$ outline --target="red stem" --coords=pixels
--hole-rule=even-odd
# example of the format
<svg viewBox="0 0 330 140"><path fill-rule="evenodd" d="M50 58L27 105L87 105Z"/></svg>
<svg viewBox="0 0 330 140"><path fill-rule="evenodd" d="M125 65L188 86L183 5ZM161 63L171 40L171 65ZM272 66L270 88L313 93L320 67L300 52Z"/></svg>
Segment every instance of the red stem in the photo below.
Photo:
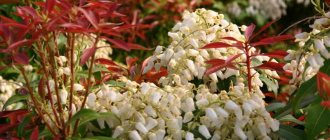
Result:
<svg viewBox="0 0 330 140"><path fill-rule="evenodd" d="M245 49L244 47L245 51L246 58L247 70L248 85L249 92L253 91L252 90L252 83L251 68L251 64L250 57L251 57L249 53L249 49L248 45L249 47L248 43L245 43Z"/></svg>

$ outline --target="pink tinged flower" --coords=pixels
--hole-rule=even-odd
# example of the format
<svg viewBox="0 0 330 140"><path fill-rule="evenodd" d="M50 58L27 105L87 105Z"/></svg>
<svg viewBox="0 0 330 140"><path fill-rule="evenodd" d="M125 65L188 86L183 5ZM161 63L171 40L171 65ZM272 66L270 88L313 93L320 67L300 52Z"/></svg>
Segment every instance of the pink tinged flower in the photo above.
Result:
<svg viewBox="0 0 330 140"><path fill-rule="evenodd" d="M125 129L121 126L117 126L114 131L112 137L112 138L116 138L122 134L123 134L124 130Z"/></svg>
<svg viewBox="0 0 330 140"><path fill-rule="evenodd" d="M132 130L134 131L129 132L129 138L132 140L142 140L142 139L140 135L136 130Z"/></svg>
<svg viewBox="0 0 330 140"><path fill-rule="evenodd" d="M147 129L141 122L137 122L135 125L135 127L140 133L145 134L149 131Z"/></svg>
<svg viewBox="0 0 330 140"><path fill-rule="evenodd" d="M199 133L201 134L207 139L211 138L211 135L209 131L205 125L200 125L198 129Z"/></svg>
<svg viewBox="0 0 330 140"><path fill-rule="evenodd" d="M194 140L194 134L190 132L187 132L185 138L185 140Z"/></svg>

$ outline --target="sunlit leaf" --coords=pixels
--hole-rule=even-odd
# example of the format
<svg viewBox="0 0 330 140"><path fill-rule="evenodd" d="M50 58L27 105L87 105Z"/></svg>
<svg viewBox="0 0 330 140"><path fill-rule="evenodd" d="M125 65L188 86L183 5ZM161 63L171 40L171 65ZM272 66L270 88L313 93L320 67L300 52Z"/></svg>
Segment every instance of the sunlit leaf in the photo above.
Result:
<svg viewBox="0 0 330 140"><path fill-rule="evenodd" d="M4 109L10 105L18 102L23 101L28 99L28 96L26 95L20 95L16 94L16 95L11 96L5 103L3 106L3 110Z"/></svg>
<svg viewBox="0 0 330 140"><path fill-rule="evenodd" d="M80 65L84 65L91 56L94 55L97 49L96 47L92 47L85 49L83 53L82 54L81 58L80 59Z"/></svg>

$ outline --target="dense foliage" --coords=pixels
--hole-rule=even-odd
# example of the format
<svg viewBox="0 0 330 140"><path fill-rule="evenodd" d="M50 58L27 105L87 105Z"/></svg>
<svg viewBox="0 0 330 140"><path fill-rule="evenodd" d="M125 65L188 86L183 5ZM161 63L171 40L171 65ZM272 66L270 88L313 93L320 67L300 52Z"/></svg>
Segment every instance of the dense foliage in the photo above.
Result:
<svg viewBox="0 0 330 140"><path fill-rule="evenodd" d="M191 1L185 0L122 0L118 1L70 0L45 0L5 1L0 2L0 138L9 139L130 139L135 140L148 139L152 140L171 139L210 139L214 140L229 139L277 139L300 140L325 139L330 138L330 64L330 13L328 9L329 1L313 0L234 0L230 1L198 0Z"/></svg>

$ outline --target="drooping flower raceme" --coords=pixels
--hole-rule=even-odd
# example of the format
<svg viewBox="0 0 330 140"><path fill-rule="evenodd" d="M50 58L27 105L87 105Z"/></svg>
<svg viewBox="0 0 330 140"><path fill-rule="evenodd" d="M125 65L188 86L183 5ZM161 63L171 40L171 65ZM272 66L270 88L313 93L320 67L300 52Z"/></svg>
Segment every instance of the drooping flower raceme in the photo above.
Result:
<svg viewBox="0 0 330 140"><path fill-rule="evenodd" d="M95 93L90 93L87 100L87 108L101 112L112 111L117 117L117 119L111 118L98 119L99 127L104 128L106 122L113 130L112 137L120 139L130 139L134 140L145 139L159 140L164 139L186 139L204 138L217 140L218 139L245 139L249 138L266 139L270 139L269 134L274 131L277 131L279 127L279 122L271 117L269 113L266 111L264 102L258 93L253 93L249 94L241 79L236 86L231 86L229 92L223 91L219 93L211 93L205 84L197 87L190 83L183 86L165 86L161 88L152 83L143 83L139 84L121 77L120 82L126 83L124 87L109 87L105 85ZM195 135L197 130L200 135Z"/></svg>
<svg viewBox="0 0 330 140"><path fill-rule="evenodd" d="M290 53L284 58L289 61L284 67L285 70L291 71L293 76L290 82L293 86L299 86L303 81L307 81L315 75L324 64L324 61L330 58L330 54L329 50L330 44L329 32L330 20L330 12L327 12L324 17L316 19L310 27L312 28L312 32L303 32L295 35L295 41L299 43L299 48L296 50L289 50L286 52Z"/></svg>

